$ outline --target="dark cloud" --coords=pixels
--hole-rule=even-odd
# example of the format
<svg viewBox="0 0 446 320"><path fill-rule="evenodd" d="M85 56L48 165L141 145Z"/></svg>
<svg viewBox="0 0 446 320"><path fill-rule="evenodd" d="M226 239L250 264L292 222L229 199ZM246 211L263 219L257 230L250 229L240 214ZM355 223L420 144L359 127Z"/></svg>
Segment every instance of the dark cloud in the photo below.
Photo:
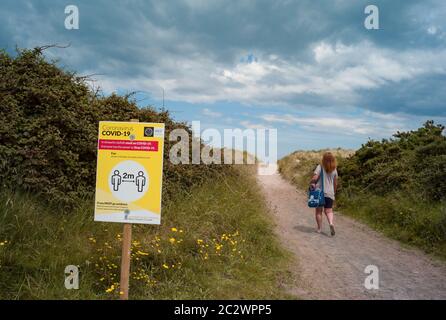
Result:
<svg viewBox="0 0 446 320"><path fill-rule="evenodd" d="M363 42L372 44L365 48L378 51L382 58L390 59L388 54L405 52L421 60L425 55L418 52L426 52L438 57L443 57L446 26L444 18L446 4L441 0L418 1L414 0L397 1L377 0L372 2L379 7L381 31L370 31L363 28L365 6L371 3L367 0L299 1L196 1L95 1L79 0L74 3L80 8L80 30L68 31L63 27L65 3L48 0L37 1L3 0L0 4L0 45L10 51L16 46L27 47L57 43L71 43L71 48L63 50L54 49L48 53L51 57L60 57L62 64L84 73L104 74L99 78L107 89L114 90L130 84L136 90L153 90L156 85L169 87L173 98L186 101L234 101L253 104L262 102L295 105L307 105L319 108L358 104L358 107L386 113L398 112L431 115L445 115L444 106L445 62L441 61L420 72L420 62L394 57L393 65L408 65L408 74L404 75L395 80L382 69L371 76L361 74L361 68L368 68L370 63L361 61ZM339 58L343 63L329 62L334 65L321 66L315 59L314 47L321 43L333 46L339 43L359 51L359 55L349 54L351 60ZM252 53L258 60L259 68L246 68L240 60ZM278 56L280 63L268 58L270 55ZM369 52L369 59L374 59L373 52ZM288 89L297 84L297 89Z"/></svg>
<svg viewBox="0 0 446 320"><path fill-rule="evenodd" d="M360 93L361 102L368 109L380 112L391 112L400 113L402 112L415 115L422 115L434 117L446 117L446 109L445 105L446 97L446 74L423 76L410 80L406 80L399 83L395 83L376 90L368 90Z"/></svg>

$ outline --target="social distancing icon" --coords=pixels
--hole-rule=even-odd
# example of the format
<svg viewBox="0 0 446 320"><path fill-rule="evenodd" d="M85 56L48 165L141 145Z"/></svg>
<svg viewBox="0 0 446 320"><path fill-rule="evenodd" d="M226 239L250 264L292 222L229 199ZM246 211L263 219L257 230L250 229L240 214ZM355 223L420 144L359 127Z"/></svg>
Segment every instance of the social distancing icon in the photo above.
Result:
<svg viewBox="0 0 446 320"><path fill-rule="evenodd" d="M149 177L144 167L135 161L127 160L119 163L110 171L109 185L110 189L115 197L123 201L135 201L142 197L147 192L149 185Z"/></svg>

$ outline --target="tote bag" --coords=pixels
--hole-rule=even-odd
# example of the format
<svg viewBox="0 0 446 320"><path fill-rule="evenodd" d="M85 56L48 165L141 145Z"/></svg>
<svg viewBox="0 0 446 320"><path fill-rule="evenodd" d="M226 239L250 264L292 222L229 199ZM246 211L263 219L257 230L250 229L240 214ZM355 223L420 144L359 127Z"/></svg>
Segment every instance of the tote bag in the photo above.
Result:
<svg viewBox="0 0 446 320"><path fill-rule="evenodd" d="M321 173L319 179L321 179L321 189L309 190L308 195L308 206L311 208L315 208L323 206L325 204L324 189L324 170L321 165Z"/></svg>

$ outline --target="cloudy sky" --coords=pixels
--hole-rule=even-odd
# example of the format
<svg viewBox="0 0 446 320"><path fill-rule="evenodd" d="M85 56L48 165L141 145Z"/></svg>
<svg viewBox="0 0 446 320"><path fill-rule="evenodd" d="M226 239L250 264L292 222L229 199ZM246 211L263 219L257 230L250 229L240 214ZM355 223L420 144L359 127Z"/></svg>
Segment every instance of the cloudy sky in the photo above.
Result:
<svg viewBox="0 0 446 320"><path fill-rule="evenodd" d="M158 1L137 0L109 1L1 0L0 5L0 46L13 54L15 47L27 48L49 44L71 44L68 49L52 49L47 52L48 58L58 58L62 67L84 74L95 74L96 83L105 93L138 91L139 104L161 106L163 87L165 91L165 104L177 120L200 120L203 128L278 128L279 156L295 150L334 147L357 148L369 138L377 139L389 136L397 130L415 129L429 118L446 124L446 2L442 0L375 0L215 1L208 0ZM370 4L377 5L380 11L380 30L366 30L364 8ZM67 30L64 26L66 5L76 5L80 12L80 30Z"/></svg>

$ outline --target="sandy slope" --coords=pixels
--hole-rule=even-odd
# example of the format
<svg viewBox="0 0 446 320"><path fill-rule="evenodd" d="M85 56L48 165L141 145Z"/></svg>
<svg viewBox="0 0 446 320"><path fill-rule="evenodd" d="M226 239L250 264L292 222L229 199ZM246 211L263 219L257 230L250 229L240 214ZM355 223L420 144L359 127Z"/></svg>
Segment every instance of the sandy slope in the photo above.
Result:
<svg viewBox="0 0 446 320"><path fill-rule="evenodd" d="M349 218L338 214L334 215L337 233L335 237L329 236L328 225L324 219L324 234L314 233L314 211L306 206L306 195L291 185L277 174L258 176L258 180L273 211L277 232L285 246L296 255L296 263L293 269L298 281L291 289L297 296L307 299L446 299L446 264L432 259L418 250L404 248L397 242L389 239L373 231L368 227ZM379 268L380 286L379 290L367 290L364 286L364 281L367 275L364 271L367 265L375 265Z"/></svg>

